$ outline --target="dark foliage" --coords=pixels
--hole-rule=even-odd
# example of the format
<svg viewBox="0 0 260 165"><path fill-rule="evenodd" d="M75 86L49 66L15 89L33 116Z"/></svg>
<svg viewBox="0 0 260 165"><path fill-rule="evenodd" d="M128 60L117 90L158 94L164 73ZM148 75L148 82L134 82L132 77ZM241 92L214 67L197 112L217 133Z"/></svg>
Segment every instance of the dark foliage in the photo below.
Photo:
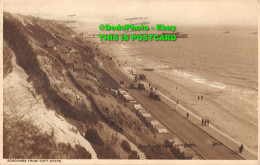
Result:
<svg viewBox="0 0 260 165"><path fill-rule="evenodd" d="M98 158L101 159L120 159L120 158L116 153L113 148L113 147L108 144L107 144L103 146L96 145L92 145L97 154Z"/></svg>
<svg viewBox="0 0 260 165"><path fill-rule="evenodd" d="M169 148L165 148L165 146L163 145L144 145L146 146L140 145L139 148L141 150L145 153L148 159L176 159L176 158L172 153Z"/></svg>
<svg viewBox="0 0 260 165"><path fill-rule="evenodd" d="M123 140L121 144L121 146L126 152L130 152L131 150L131 148L128 142L124 140Z"/></svg>
<svg viewBox="0 0 260 165"><path fill-rule="evenodd" d="M13 68L11 62L12 55L11 54L10 49L6 46L8 45L4 43L3 46L4 50L3 48L3 73L4 77L10 73L11 73Z"/></svg>
<svg viewBox="0 0 260 165"><path fill-rule="evenodd" d="M85 137L91 144L100 145L98 146L103 146L104 144L103 140L102 140L96 131L96 130L91 129L91 130L86 131L85 136Z"/></svg>
<svg viewBox="0 0 260 165"><path fill-rule="evenodd" d="M20 159L91 159L91 154L85 150L82 146L76 145L74 149L70 144L60 143L56 144L54 140L53 134L51 135L44 133L43 135L38 128L33 125L29 122L23 121L16 122L5 119L4 121L3 138L3 158L7 159L11 158Z"/></svg>

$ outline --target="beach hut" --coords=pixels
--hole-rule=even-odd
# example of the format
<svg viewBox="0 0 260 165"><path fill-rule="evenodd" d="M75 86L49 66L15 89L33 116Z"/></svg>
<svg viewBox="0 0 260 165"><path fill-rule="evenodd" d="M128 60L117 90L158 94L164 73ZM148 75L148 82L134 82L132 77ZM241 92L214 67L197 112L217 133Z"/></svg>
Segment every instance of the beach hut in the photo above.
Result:
<svg viewBox="0 0 260 165"><path fill-rule="evenodd" d="M145 110L146 109L141 108L136 111L136 115L141 118L143 116L141 115L148 112Z"/></svg>
<svg viewBox="0 0 260 165"><path fill-rule="evenodd" d="M135 111L136 111L142 108L141 104L134 104L133 106Z"/></svg>
<svg viewBox="0 0 260 165"><path fill-rule="evenodd" d="M149 116L151 115L147 112L148 111L144 109L139 111L141 117L145 116L143 115L146 114Z"/></svg>
<svg viewBox="0 0 260 165"><path fill-rule="evenodd" d="M154 119L150 113L143 113L142 116L143 121L147 123L148 125L149 123L149 122L154 120Z"/></svg>
<svg viewBox="0 0 260 165"><path fill-rule="evenodd" d="M195 155L194 151L190 148L185 148L183 155L183 158L186 159L192 159Z"/></svg>
<svg viewBox="0 0 260 165"><path fill-rule="evenodd" d="M148 118L152 118L152 115L149 113L143 113L142 115L145 119L147 117Z"/></svg>
<svg viewBox="0 0 260 165"><path fill-rule="evenodd" d="M154 129L152 130L158 133L160 132L158 132L159 130L160 129L164 129L165 128L159 121L155 120L154 120L150 122L151 128Z"/></svg>
<svg viewBox="0 0 260 165"><path fill-rule="evenodd" d="M160 125L160 122L156 120L152 120L151 122L150 120L150 125L152 129L154 129L156 125Z"/></svg>
<svg viewBox="0 0 260 165"><path fill-rule="evenodd" d="M117 96L118 95L118 91L114 89L110 89L111 92L113 96Z"/></svg>
<svg viewBox="0 0 260 165"><path fill-rule="evenodd" d="M169 131L165 128L160 128L156 131L159 133L169 133Z"/></svg>
<svg viewBox="0 0 260 165"><path fill-rule="evenodd" d="M185 149L184 146L179 146L177 150L176 155L178 158L183 159L184 157L184 153Z"/></svg>
<svg viewBox="0 0 260 165"><path fill-rule="evenodd" d="M180 140L175 137L174 140L173 144L172 145L171 150L173 154L177 154L177 153L179 146L184 146L184 145Z"/></svg>
<svg viewBox="0 0 260 165"><path fill-rule="evenodd" d="M128 93L124 94L123 95L123 99L124 97L125 101L130 102L134 102L136 100Z"/></svg>
<svg viewBox="0 0 260 165"><path fill-rule="evenodd" d="M122 95L128 93L126 91L122 89L118 89L119 96L120 95Z"/></svg>
<svg viewBox="0 0 260 165"><path fill-rule="evenodd" d="M154 130L158 133L168 133L167 129L160 123L159 125L155 125L154 128Z"/></svg>

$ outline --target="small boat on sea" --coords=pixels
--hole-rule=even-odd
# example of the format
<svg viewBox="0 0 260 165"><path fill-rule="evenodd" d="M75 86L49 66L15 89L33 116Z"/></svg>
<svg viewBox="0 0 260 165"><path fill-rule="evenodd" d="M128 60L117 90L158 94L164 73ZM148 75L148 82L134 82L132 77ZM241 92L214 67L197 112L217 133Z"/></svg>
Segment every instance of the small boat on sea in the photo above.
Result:
<svg viewBox="0 0 260 165"><path fill-rule="evenodd" d="M226 32L222 32L228 34L231 32L228 31L224 31Z"/></svg>

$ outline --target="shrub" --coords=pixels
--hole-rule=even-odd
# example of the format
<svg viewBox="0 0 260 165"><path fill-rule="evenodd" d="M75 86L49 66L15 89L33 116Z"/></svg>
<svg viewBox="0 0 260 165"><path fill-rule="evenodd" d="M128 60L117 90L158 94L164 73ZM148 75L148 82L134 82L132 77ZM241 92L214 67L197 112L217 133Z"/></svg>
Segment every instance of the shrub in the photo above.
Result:
<svg viewBox="0 0 260 165"><path fill-rule="evenodd" d="M148 159L177 159L175 155L171 152L169 148L165 148L165 146L161 145L139 145L138 148L143 151L146 155Z"/></svg>
<svg viewBox="0 0 260 165"><path fill-rule="evenodd" d="M131 148L128 142L124 140L123 140L121 144L121 146L126 152L130 152L131 150Z"/></svg>
<svg viewBox="0 0 260 165"><path fill-rule="evenodd" d="M92 144L96 145L103 146L104 144L103 140L102 140L96 131L96 130L91 129L91 130L86 131L85 136L86 139Z"/></svg>
<svg viewBox="0 0 260 165"><path fill-rule="evenodd" d="M146 80L146 76L144 74L140 74L140 75L139 79L142 80Z"/></svg>
<svg viewBox="0 0 260 165"><path fill-rule="evenodd" d="M120 159L120 158L116 153L113 148L113 147L108 144L107 144L103 146L93 145L92 146L94 149L96 153L98 158L101 159Z"/></svg>

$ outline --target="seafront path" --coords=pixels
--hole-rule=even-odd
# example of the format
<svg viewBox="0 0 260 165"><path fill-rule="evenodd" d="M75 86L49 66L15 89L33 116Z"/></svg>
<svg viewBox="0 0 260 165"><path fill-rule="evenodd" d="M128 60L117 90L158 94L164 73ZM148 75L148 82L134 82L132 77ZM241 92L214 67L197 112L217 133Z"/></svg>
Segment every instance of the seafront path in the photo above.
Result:
<svg viewBox="0 0 260 165"><path fill-rule="evenodd" d="M133 80L132 75L126 72L122 71L115 66L115 62L111 60L106 59L102 61L102 68L114 79L118 82L122 80L124 81L124 85L131 94L134 97L140 102L160 120L165 125L173 132L179 137L187 143L192 145L192 149L196 151L203 159L228 160L241 160L239 159L255 160L257 159L257 155L245 148L242 154L239 153L238 149L241 144L222 132L217 129L212 125L206 126L201 126L201 118L194 114L184 107L179 104L176 111L176 105L174 101L170 99L159 91L157 91L161 96L162 101L157 101L150 99L148 91L132 89L128 88ZM188 111L190 115L188 121L186 118L186 114ZM145 87L149 85L145 83Z"/></svg>

